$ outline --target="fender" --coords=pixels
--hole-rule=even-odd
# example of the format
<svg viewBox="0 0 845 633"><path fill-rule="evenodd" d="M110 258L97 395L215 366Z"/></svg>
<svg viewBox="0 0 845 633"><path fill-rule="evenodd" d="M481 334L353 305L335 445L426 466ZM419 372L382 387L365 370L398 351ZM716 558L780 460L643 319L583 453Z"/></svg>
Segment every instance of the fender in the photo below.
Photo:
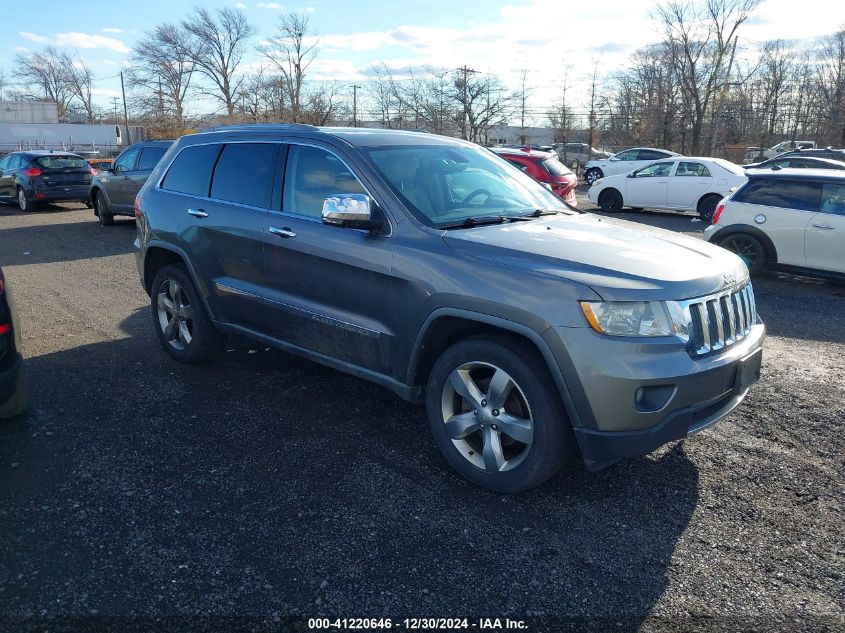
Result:
<svg viewBox="0 0 845 633"><path fill-rule="evenodd" d="M581 422L571 394L565 379L555 358L547 343L537 331L523 324L487 314L456 308L443 307L435 310L429 314L420 329L415 339L409 362L408 371L405 382L408 386L412 384L416 372L423 341L435 320L442 317L457 317L486 324L524 336L534 343L536 347L541 354L550 372L561 396L572 426L581 427Z"/></svg>
<svg viewBox="0 0 845 633"><path fill-rule="evenodd" d="M210 319L216 321L215 317L207 298L208 295L206 286L200 282L199 278L195 271L190 259L185 251L179 247L167 242L163 242L159 240L152 240L144 245L141 271L144 287L146 288L148 284L152 284L152 279L148 280L143 277L146 266L147 254L150 248L155 248L171 252L179 256L188 271L195 286L202 300L203 304Z"/></svg>
<svg viewBox="0 0 845 633"><path fill-rule="evenodd" d="M753 236L761 242L764 246L769 264L776 264L778 260L777 257L777 251L775 246L767 234L755 226L743 224L732 224L724 227L715 232L711 237L709 241L715 244L732 234L743 233Z"/></svg>

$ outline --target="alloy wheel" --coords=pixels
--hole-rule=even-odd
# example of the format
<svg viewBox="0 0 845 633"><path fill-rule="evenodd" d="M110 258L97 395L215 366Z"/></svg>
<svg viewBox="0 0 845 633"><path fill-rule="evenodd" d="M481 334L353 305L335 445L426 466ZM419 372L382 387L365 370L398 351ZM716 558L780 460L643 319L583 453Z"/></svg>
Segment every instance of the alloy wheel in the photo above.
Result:
<svg viewBox="0 0 845 633"><path fill-rule="evenodd" d="M721 245L733 252L741 258L749 269L753 269L762 260L763 254L756 240L752 241L741 235L737 235L726 240Z"/></svg>
<svg viewBox="0 0 845 633"><path fill-rule="evenodd" d="M520 464L529 453L533 440L534 424L530 408L523 392L511 376L501 368L491 364L476 361L464 363L452 371L443 387L441 400L442 418L447 434L461 455L476 467L491 474L511 470Z"/></svg>
<svg viewBox="0 0 845 633"><path fill-rule="evenodd" d="M188 347L193 339L193 322L194 318L193 309L188 300L185 291L178 282L172 279L167 279L161 284L157 299L157 310L158 320L166 341L176 349L183 350Z"/></svg>
<svg viewBox="0 0 845 633"><path fill-rule="evenodd" d="M27 210L28 203L25 191L21 187L18 190L18 200L19 208L23 211Z"/></svg>

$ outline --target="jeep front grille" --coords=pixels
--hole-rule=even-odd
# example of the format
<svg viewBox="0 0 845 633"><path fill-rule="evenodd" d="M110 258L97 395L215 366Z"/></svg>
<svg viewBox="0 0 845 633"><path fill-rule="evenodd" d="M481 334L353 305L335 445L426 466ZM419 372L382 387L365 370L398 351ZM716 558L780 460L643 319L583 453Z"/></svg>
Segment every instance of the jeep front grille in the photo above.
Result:
<svg viewBox="0 0 845 633"><path fill-rule="evenodd" d="M738 288L683 302L684 314L688 316L689 326L688 330L689 336L688 350L691 356L697 357L717 352L732 345L746 336L757 321L756 307L751 282Z"/></svg>

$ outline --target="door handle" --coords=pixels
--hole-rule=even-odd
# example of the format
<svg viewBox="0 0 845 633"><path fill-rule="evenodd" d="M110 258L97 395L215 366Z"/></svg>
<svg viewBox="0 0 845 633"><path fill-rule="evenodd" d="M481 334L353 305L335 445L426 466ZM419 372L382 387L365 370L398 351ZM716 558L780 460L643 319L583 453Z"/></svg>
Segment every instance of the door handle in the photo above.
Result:
<svg viewBox="0 0 845 633"><path fill-rule="evenodd" d="M815 228L826 230L833 230L834 228L833 226L825 224L813 224L811 225Z"/></svg>
<svg viewBox="0 0 845 633"><path fill-rule="evenodd" d="M204 218L208 217L208 213L201 209L190 209L190 207L187 211L188 214L198 218Z"/></svg>
<svg viewBox="0 0 845 633"><path fill-rule="evenodd" d="M124 180L131 180L131 177L127 175L125 175L121 178Z"/></svg>
<svg viewBox="0 0 845 633"><path fill-rule="evenodd" d="M658 181L658 184L668 184L668 181Z"/></svg>
<svg viewBox="0 0 845 633"><path fill-rule="evenodd" d="M296 233L290 229L286 227L280 228L271 226L268 231L273 234L281 237L287 239L296 237Z"/></svg>

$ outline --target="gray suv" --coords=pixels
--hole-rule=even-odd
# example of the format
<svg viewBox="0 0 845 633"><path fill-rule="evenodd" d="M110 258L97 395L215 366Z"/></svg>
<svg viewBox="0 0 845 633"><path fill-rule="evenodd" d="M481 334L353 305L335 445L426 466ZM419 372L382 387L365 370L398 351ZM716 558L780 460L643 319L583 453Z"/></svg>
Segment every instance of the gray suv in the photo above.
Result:
<svg viewBox="0 0 845 633"><path fill-rule="evenodd" d="M113 225L115 215L133 216L135 197L159 161L173 142L169 140L163 141L147 141L129 146L116 157L110 168L97 173L91 181L90 196L95 213L101 225Z"/></svg>
<svg viewBox="0 0 845 633"><path fill-rule="evenodd" d="M551 192L496 155L468 142L423 133L284 125L224 127L179 139L157 166L137 197L137 262L142 284L151 298L152 322L163 346L177 361L192 363L208 359L219 349L221 334L238 334L381 384L407 400L425 404L433 437L450 464L470 481L499 492L517 492L541 484L578 454L592 471L704 429L737 407L759 375L765 328L758 318L747 268L735 254L697 239L572 210Z"/></svg>

